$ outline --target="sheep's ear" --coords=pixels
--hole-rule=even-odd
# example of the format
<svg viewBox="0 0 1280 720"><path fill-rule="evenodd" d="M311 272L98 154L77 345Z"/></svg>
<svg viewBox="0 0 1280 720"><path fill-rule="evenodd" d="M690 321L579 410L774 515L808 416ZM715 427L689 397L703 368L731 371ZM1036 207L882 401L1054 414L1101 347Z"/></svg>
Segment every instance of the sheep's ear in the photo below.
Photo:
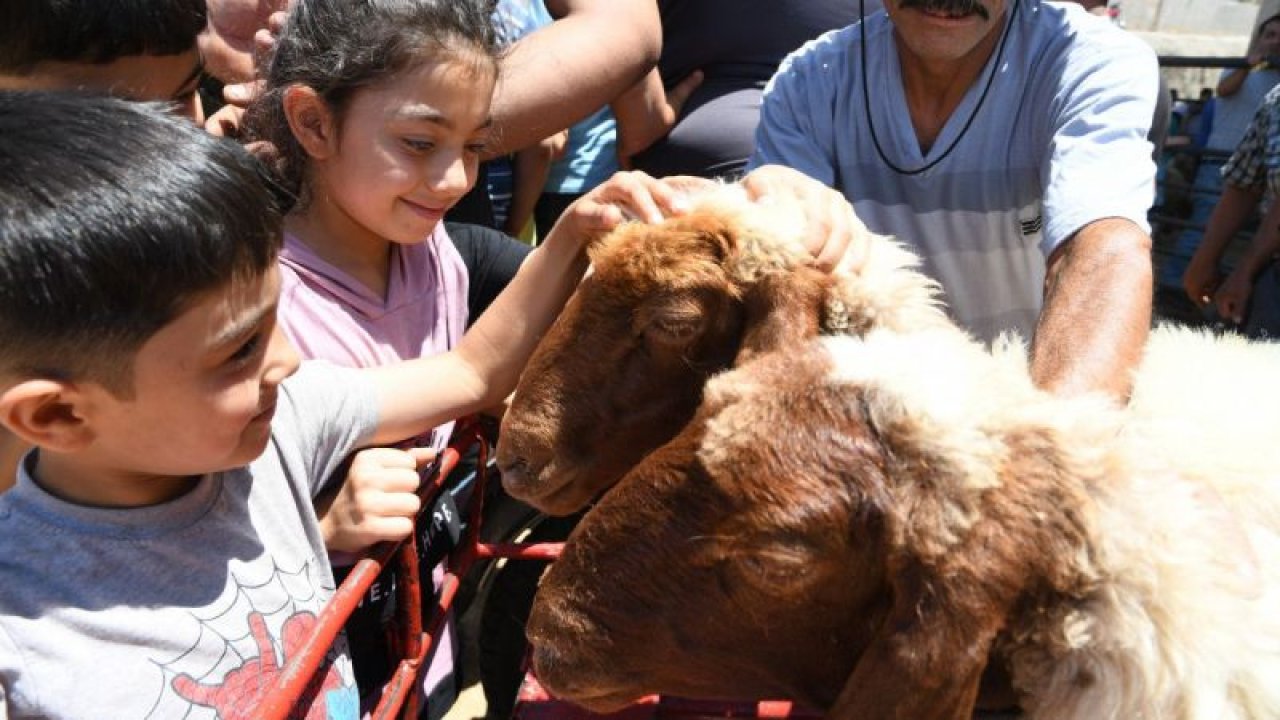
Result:
<svg viewBox="0 0 1280 720"><path fill-rule="evenodd" d="M944 590L943 579L916 563L906 562L890 569L893 602L889 613L861 657L826 717L830 720L878 720L882 718L910 718L918 720L967 720L973 715L992 642L1004 618L974 617L949 613L951 599Z"/></svg>
<svg viewBox="0 0 1280 720"><path fill-rule="evenodd" d="M748 288L744 295L745 325L743 340L734 365L739 366L753 357L769 352L796 348L805 341L818 335L831 282L828 276L812 267L798 267L784 274L767 274L762 276Z"/></svg>

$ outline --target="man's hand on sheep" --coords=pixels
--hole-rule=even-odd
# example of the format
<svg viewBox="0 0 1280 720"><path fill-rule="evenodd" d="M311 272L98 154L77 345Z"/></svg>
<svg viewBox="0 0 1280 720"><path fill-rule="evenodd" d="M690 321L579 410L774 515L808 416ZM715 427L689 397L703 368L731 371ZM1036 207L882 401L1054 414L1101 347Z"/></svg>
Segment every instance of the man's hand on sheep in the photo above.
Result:
<svg viewBox="0 0 1280 720"><path fill-rule="evenodd" d="M817 258L819 267L829 271L838 267L853 272L859 271L866 262L868 231L844 196L836 191L800 172L786 166L766 165L751 172L740 181L753 201L764 204L783 201L798 203L803 209L808 224L805 235L807 248Z"/></svg>

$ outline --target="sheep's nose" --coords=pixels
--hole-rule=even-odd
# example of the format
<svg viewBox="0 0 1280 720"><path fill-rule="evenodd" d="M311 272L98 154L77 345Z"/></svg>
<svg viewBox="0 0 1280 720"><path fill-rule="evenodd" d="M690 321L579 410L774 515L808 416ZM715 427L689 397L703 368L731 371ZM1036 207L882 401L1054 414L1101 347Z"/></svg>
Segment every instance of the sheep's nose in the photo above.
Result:
<svg viewBox="0 0 1280 720"><path fill-rule="evenodd" d="M504 488L511 495L520 497L528 491L537 474L531 471L530 464L525 458L517 456L510 458L499 458L497 464Z"/></svg>

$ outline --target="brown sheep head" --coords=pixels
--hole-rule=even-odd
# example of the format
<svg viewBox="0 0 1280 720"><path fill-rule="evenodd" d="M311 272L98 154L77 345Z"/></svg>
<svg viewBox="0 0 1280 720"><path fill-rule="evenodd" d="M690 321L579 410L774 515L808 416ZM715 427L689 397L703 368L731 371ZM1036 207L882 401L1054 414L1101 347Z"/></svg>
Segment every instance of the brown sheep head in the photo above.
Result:
<svg viewBox="0 0 1280 720"><path fill-rule="evenodd" d="M911 269L916 260L887 239L871 237L867 269L858 275L819 273L800 241L804 217L782 203L761 209L730 188L723 188L692 212L657 225L627 224L590 249L593 268L528 362L501 430L497 457L507 492L550 514L567 514L582 508L655 448L670 440L695 413L707 378L754 354L822 333L859 333L876 326L946 322L935 302L935 285Z"/></svg>
<svg viewBox="0 0 1280 720"><path fill-rule="evenodd" d="M1052 563L1083 554L1079 489L1061 480L1061 463L1041 429L990 422L984 409L1014 398L1035 401L1028 383L998 381L1008 367L982 361L982 354L954 335L900 342L893 337L801 343L787 353L768 353L712 381L701 410L676 439L649 455L585 516L541 584L528 625L536 674L552 693L596 711L610 711L649 693L709 698L789 698L838 718L969 718L991 648L1017 602L1041 592L1066 592L1081 576ZM853 346L854 364L870 368L853 379L833 371L832 343ZM968 365L992 390L958 379L954 363ZM900 383L879 383L876 374L895 375L899 366L911 366Z"/></svg>

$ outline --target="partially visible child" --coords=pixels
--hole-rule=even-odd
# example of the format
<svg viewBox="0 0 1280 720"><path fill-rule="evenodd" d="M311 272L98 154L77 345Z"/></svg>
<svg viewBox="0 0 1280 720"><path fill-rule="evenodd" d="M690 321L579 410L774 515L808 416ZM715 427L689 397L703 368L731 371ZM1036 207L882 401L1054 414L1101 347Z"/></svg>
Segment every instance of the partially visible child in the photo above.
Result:
<svg viewBox="0 0 1280 720"><path fill-rule="evenodd" d="M205 0L124 0L108 3L97 0L6 0L0 4L0 89L68 89L107 93L128 99L170 101L177 112L200 122L204 121L197 88L201 67L196 41L206 23ZM29 448L0 427L0 493L12 486L18 458Z"/></svg>
<svg viewBox="0 0 1280 720"><path fill-rule="evenodd" d="M640 81L611 98L584 118L566 128L564 137L554 154L546 151L554 135L519 151L514 157L511 210L506 225L507 231L517 235L527 221L526 212L532 214L538 235L546 235L561 211L574 200L627 164L630 156L652 143L669 130L679 109L670 103L683 101L667 96L657 69L651 69ZM541 28L571 19L574 4L556 0L496 0L493 12L494 23L507 43L513 43ZM495 215L500 210L495 202Z"/></svg>
<svg viewBox="0 0 1280 720"><path fill-rule="evenodd" d="M456 346L467 327L469 278L466 265L441 219L473 185L492 122L489 113L498 71L498 47L483 3L448 0L387 1L313 0L295 6L277 40L262 92L248 114L249 139L267 141L277 149L280 180L299 200L285 218L280 327L305 358L319 358L348 367L370 367L444 352ZM348 481L321 519L330 551L341 580L356 552L380 540L401 540L410 532L417 505L415 468L448 443L453 425L451 421L393 448L366 449L353 459ZM382 628L394 597L394 574L389 570L375 582L347 626L362 694L372 699L390 673L389 646ZM427 658L425 717L440 718L457 695L452 675L456 641L451 621ZM435 569L437 585L443 578L442 568Z"/></svg>
<svg viewBox="0 0 1280 720"><path fill-rule="evenodd" d="M311 501L352 450L406 438L507 397L530 353L587 268L582 246L629 215L652 220L676 210L672 187L640 175L618 176L576 205L452 352L366 371L299 361L275 321L281 281L276 259L281 227L259 166L242 148L146 104L48 93L0 92L0 338L0 423L36 448L22 460L15 488L0 497L0 717L251 717L285 661L293 656L335 587ZM344 638L340 638L296 714L310 718L356 718L359 701Z"/></svg>
<svg viewBox="0 0 1280 720"><path fill-rule="evenodd" d="M0 89L69 89L108 93L125 99L171 101L179 113L201 123L204 117L197 92L202 66L196 40L206 26L206 0L58 0L6 0L0 4Z"/></svg>
<svg viewBox="0 0 1280 720"><path fill-rule="evenodd" d="M530 224L536 204L542 193L552 162L563 155L568 141L568 130L563 130L534 144L491 159L483 164L487 172L483 173L492 204L495 224L509 235L536 241L536 233ZM500 45L505 48L532 32L554 22L541 0L494 0L491 16Z"/></svg>

